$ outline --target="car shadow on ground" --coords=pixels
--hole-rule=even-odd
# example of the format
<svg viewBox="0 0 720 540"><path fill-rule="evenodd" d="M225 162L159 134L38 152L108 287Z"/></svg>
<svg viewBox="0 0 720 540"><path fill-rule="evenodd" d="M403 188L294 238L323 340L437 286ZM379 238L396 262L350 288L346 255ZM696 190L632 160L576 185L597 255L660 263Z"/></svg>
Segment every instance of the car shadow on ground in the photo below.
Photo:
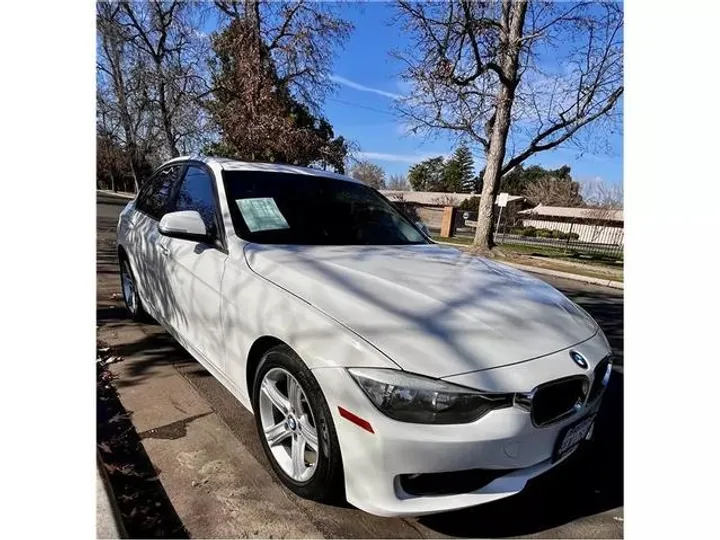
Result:
<svg viewBox="0 0 720 540"><path fill-rule="evenodd" d="M96 389L97 443L101 465L105 470L128 538L189 538L188 533L172 505L158 477L159 471L153 466L140 441L140 437L131 421L131 413L125 410L118 396L113 383L113 377L104 361L118 353L103 343L97 342L104 352L98 352Z"/></svg>

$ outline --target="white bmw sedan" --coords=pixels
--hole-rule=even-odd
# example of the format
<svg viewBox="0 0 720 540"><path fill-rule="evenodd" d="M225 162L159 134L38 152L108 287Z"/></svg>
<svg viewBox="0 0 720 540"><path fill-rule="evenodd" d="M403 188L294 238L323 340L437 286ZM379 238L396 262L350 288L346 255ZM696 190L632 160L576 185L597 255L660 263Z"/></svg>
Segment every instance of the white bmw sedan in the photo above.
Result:
<svg viewBox="0 0 720 540"><path fill-rule="evenodd" d="M476 505L519 493L529 480L561 462L592 434L593 422L611 372L610 346L594 319L550 285L507 266L432 243L420 229L375 190L346 176L298 167L201 157L173 159L159 168L122 212L117 228L123 297L133 317L152 316L253 414L264 451L276 475L295 494L318 501L341 497L366 512L387 516L422 515Z"/></svg>

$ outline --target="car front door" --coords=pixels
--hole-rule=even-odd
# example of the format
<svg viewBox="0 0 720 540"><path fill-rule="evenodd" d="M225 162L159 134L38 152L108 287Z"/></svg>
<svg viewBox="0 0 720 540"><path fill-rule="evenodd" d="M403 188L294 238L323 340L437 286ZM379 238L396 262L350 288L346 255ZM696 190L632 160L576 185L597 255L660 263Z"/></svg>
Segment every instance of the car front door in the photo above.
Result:
<svg viewBox="0 0 720 540"><path fill-rule="evenodd" d="M202 164L189 164L175 192L170 208L174 211L193 210L199 211L212 240L205 242L163 236L160 242L161 248L165 253L167 261L165 269L176 309L170 316L169 323L185 342L221 372L224 368L223 341L220 313L220 290L227 254L213 178L209 170Z"/></svg>
<svg viewBox="0 0 720 540"><path fill-rule="evenodd" d="M141 295L146 307L153 316L162 321L173 311L172 298L168 293L168 285L165 280L165 257L160 244L162 238L158 228L159 222L167 210L173 185L178 181L184 165L172 165L157 172L142 189L135 204L136 211L130 218L132 257Z"/></svg>

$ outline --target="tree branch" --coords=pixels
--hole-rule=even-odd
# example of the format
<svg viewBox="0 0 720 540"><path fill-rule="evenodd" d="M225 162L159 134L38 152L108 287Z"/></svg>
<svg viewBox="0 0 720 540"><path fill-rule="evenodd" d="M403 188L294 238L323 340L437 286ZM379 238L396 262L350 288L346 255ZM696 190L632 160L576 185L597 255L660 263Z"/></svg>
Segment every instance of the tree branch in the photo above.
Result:
<svg viewBox="0 0 720 540"><path fill-rule="evenodd" d="M232 18L239 18L240 14L238 8L238 1L227 1L215 0L214 5L220 10L227 15Z"/></svg>
<svg viewBox="0 0 720 540"><path fill-rule="evenodd" d="M301 7L304 7L304 0L298 0L294 5L294 6L286 16L284 21L277 36L273 39L268 48L268 52L274 50L278 45L281 39L288 36L287 32L290 24L295 15Z"/></svg>
<svg viewBox="0 0 720 540"><path fill-rule="evenodd" d="M527 148L509 160L501 169L501 174L505 174L518 165L536 153L554 148L558 146L570 138L581 128L610 111L623 93L623 87L620 87L608 97L607 101L603 107L593 114L583 117L576 116L567 120L557 123L538 134L530 143ZM569 128L561 136L543 144L543 140L566 128Z"/></svg>

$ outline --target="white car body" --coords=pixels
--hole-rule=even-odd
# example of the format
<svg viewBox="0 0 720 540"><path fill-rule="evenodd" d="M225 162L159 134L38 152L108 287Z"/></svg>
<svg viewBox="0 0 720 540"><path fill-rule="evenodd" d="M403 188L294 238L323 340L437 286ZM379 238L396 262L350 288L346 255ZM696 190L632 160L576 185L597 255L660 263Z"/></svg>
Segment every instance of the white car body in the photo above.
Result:
<svg viewBox="0 0 720 540"><path fill-rule="evenodd" d="M596 412L602 395L543 427L536 427L528 410L520 404L491 412L473 423L429 425L396 421L376 409L346 368L396 368L488 392L529 394L538 386L569 377L586 377L588 384L607 384L610 367L594 374L595 367L611 353L607 340L591 317L548 284L510 267L435 244L400 246L288 246L248 243L236 234L221 177L224 170L269 170L334 178L339 182L356 182L348 177L298 167L246 163L205 157L176 159L168 163L183 163L191 159L209 168L214 175L226 249L198 249L196 242L161 236L157 221L135 210L133 200L122 212L118 227L118 245L127 255L138 282L138 294L147 310L248 409L252 410L249 384L252 380L253 357L271 340L279 340L293 349L313 373L331 410L341 450L347 500L357 507L376 515L397 516L421 515L472 506L519 493L529 479L555 466L551 457L561 431ZM497 478L466 493L412 495L405 490L399 476L472 470L499 470ZM372 433L341 415L343 408L371 424ZM576 364L568 352L580 352L588 367Z"/></svg>

